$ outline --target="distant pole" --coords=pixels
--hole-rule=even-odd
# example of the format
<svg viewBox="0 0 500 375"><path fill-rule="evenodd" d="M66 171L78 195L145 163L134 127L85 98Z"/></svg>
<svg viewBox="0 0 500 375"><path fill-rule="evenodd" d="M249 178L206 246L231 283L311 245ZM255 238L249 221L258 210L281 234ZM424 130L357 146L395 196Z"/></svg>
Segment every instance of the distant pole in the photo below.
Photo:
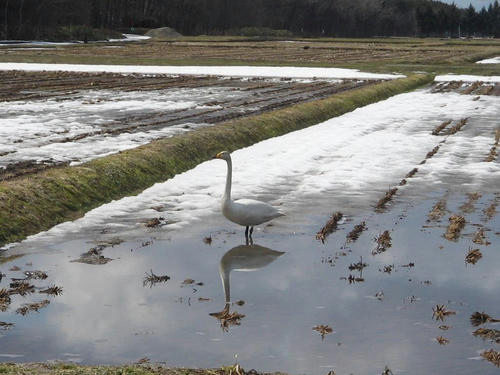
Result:
<svg viewBox="0 0 500 375"><path fill-rule="evenodd" d="M461 36L461 28L459 23L458 28L458 38L462 37Z"/></svg>

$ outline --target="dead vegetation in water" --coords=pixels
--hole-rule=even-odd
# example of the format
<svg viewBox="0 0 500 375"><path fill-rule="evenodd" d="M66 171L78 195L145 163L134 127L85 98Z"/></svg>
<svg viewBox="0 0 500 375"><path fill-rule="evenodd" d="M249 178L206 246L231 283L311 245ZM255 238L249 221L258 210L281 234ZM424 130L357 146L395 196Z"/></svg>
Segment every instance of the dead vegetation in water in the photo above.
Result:
<svg viewBox="0 0 500 375"><path fill-rule="evenodd" d="M454 241L458 240L459 237L462 229L464 228L466 221L464 217L459 215L451 215L449 219L449 224L447 228L447 230L444 236L447 240Z"/></svg>
<svg viewBox="0 0 500 375"><path fill-rule="evenodd" d="M483 328L479 328L472 332L473 336L480 337L484 340L488 340L495 343L500 344L500 330L495 329Z"/></svg>
<svg viewBox="0 0 500 375"><path fill-rule="evenodd" d="M441 345L445 345L448 344L450 340L444 337L440 336L437 336L439 337L436 337L436 341Z"/></svg>
<svg viewBox="0 0 500 375"><path fill-rule="evenodd" d="M44 289L40 290L39 293L56 296L61 295L63 291L63 288L55 285L54 285Z"/></svg>
<svg viewBox="0 0 500 375"><path fill-rule="evenodd" d="M0 311L6 311L11 302L10 294L8 290L6 289L0 289Z"/></svg>
<svg viewBox="0 0 500 375"><path fill-rule="evenodd" d="M342 218L343 216L344 215L340 212L335 212L330 218L322 229L318 232L317 231L316 238L317 240L321 240L322 243L325 243L326 238L337 229L338 223Z"/></svg>
<svg viewBox="0 0 500 375"><path fill-rule="evenodd" d="M33 311L39 312L39 308L40 309L45 307L50 304L50 300L43 300L43 301L26 304L23 304L20 308L16 309L16 313L19 314L23 315L23 316Z"/></svg>
<svg viewBox="0 0 500 375"><path fill-rule="evenodd" d="M340 277L340 280L345 280L349 282L349 284L351 284L360 283L365 281L363 277L360 276L358 277L351 274L347 277Z"/></svg>
<svg viewBox="0 0 500 375"><path fill-rule="evenodd" d="M485 351L480 354L483 358L495 365L495 366L500 367L500 352L493 349L490 349Z"/></svg>
<svg viewBox="0 0 500 375"><path fill-rule="evenodd" d="M35 289L34 285L30 284L28 281L22 280L18 280L11 283L10 284L10 288L9 292L11 295L16 294L20 294L18 295L24 296L31 293L34 293Z"/></svg>
<svg viewBox="0 0 500 375"><path fill-rule="evenodd" d="M380 254L380 253L384 252L393 245L391 244L392 239L388 230L385 230L384 232L377 237L374 238L374 240L377 244L376 248L372 251L372 255Z"/></svg>
<svg viewBox="0 0 500 375"><path fill-rule="evenodd" d="M425 158L419 164L421 165L426 163L427 159L429 159L433 157L439 150L440 149L440 145L436 145L432 150L427 153Z"/></svg>
<svg viewBox="0 0 500 375"><path fill-rule="evenodd" d="M318 326L314 326L312 329L320 333L322 340L324 340L325 335L329 334L333 332L333 329L327 325L316 325Z"/></svg>
<svg viewBox="0 0 500 375"><path fill-rule="evenodd" d="M445 305L436 305L433 309L433 318L437 321L444 321L446 317L457 314L455 312L447 309Z"/></svg>
<svg viewBox="0 0 500 375"><path fill-rule="evenodd" d="M167 275L162 275L160 276L153 273L152 269L151 269L149 274L147 273L143 280L143 286L145 287L149 285L150 288L159 283L163 283L168 281L171 278Z"/></svg>
<svg viewBox="0 0 500 375"><path fill-rule="evenodd" d="M446 213L446 201L444 200L440 200L434 205L428 215L428 221L439 221Z"/></svg>
<svg viewBox="0 0 500 375"><path fill-rule="evenodd" d="M473 249L469 248L468 252L465 258L465 263L468 264L475 264L482 258L482 254L480 250L478 249Z"/></svg>
<svg viewBox="0 0 500 375"><path fill-rule="evenodd" d="M144 225L148 228L155 228L163 226L168 224L164 217L156 217L155 218L147 219L144 223Z"/></svg>
<svg viewBox="0 0 500 375"><path fill-rule="evenodd" d="M71 262L75 262L93 265L102 265L106 264L112 260L111 258L108 258L102 255L103 250L108 246L100 244L95 247L91 248L88 252L82 253L78 259L71 260Z"/></svg>
<svg viewBox="0 0 500 375"><path fill-rule="evenodd" d="M362 257L360 257L360 261L356 263L351 263L348 267L349 270L352 271L356 270L361 272L364 268L368 266L367 264L363 262Z"/></svg>
<svg viewBox="0 0 500 375"><path fill-rule="evenodd" d="M483 312L476 312L471 315L470 320L471 325L476 327L477 326L487 323L496 323L500 322L500 319L495 319L493 318L489 315Z"/></svg>
<svg viewBox="0 0 500 375"><path fill-rule="evenodd" d="M390 202L398 190L399 189L395 187L388 190L385 194L377 203L374 209L378 212L383 212L385 209L388 202Z"/></svg>
<svg viewBox="0 0 500 375"><path fill-rule="evenodd" d="M221 327L224 332L228 331L229 327L234 326L241 326L241 320L246 316L243 314L239 314L237 311L231 312L228 304L221 312L211 313L209 315L216 318L219 322Z"/></svg>
<svg viewBox="0 0 500 375"><path fill-rule="evenodd" d="M476 192L471 192L473 193L467 193L468 198L466 202L460 206L460 210L465 213L471 213L475 211L475 208L474 203L481 198L481 194Z"/></svg>
<svg viewBox="0 0 500 375"><path fill-rule="evenodd" d="M448 120L441 123L441 124L435 127L431 134L436 136L440 134L440 132L444 130L452 121L453 120Z"/></svg>
<svg viewBox="0 0 500 375"><path fill-rule="evenodd" d="M0 321L0 329L3 330L7 330L13 327L14 327L14 323L9 323Z"/></svg>
<svg viewBox="0 0 500 375"><path fill-rule="evenodd" d="M498 156L497 147L499 146L500 138L500 128L495 130L495 142L493 146L492 146L488 155L485 160L487 162L491 162L495 161Z"/></svg>
<svg viewBox="0 0 500 375"><path fill-rule="evenodd" d="M495 197L492 203L485 209L483 211L484 216L483 221L487 222L488 221L492 219L497 213L497 208L499 201L500 200L498 196L496 197Z"/></svg>
<svg viewBox="0 0 500 375"><path fill-rule="evenodd" d="M358 239L362 232L366 230L367 228L366 224L364 221L359 224L355 225L353 229L348 234L346 237L346 242L348 243L352 243L356 241Z"/></svg>
<svg viewBox="0 0 500 375"><path fill-rule="evenodd" d="M484 227L480 227L474 234L472 241L474 243L481 245L487 245L485 246L492 244L488 241L487 240L485 234L485 229Z"/></svg>

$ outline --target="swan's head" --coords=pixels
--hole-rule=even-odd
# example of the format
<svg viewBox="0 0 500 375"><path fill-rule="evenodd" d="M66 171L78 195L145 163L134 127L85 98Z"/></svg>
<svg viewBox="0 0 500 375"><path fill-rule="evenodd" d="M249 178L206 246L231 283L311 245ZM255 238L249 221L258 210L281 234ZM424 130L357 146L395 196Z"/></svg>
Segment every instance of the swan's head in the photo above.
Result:
<svg viewBox="0 0 500 375"><path fill-rule="evenodd" d="M216 156L215 154L214 158L223 159L227 161L228 160L230 160L230 153L227 151L221 151L223 152L219 152Z"/></svg>

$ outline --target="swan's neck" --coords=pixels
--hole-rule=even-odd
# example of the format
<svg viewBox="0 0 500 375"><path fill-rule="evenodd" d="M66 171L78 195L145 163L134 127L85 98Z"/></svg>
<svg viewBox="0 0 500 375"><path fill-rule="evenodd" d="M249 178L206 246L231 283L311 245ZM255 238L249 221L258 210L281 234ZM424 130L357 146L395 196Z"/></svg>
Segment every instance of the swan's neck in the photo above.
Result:
<svg viewBox="0 0 500 375"><path fill-rule="evenodd" d="M230 201L231 199L231 195L232 175L232 162L230 158L226 160L227 162L227 172L226 183L225 192L223 197L223 201Z"/></svg>

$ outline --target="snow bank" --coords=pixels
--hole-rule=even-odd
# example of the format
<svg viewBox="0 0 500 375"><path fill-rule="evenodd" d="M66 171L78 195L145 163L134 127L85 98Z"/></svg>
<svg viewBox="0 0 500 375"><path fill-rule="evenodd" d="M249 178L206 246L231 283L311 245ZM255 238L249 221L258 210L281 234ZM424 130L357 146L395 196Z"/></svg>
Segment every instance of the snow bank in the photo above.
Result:
<svg viewBox="0 0 500 375"><path fill-rule="evenodd" d="M494 132L500 113L500 98L484 96L475 101L473 96L452 93L432 94L428 89L399 95L387 100L363 107L315 126L264 141L232 153L233 163L233 198L250 197L270 202L288 213L288 217L279 220L291 220L294 216L301 217L305 213L341 210L347 214L354 214L373 205L390 186L394 186L415 166L420 170L400 191L413 190L413 194L430 193L453 186L466 189L474 189L480 186L495 189L500 171L500 164L483 162L494 140ZM220 216L219 208L225 182L226 166L220 159L204 163L163 183L158 183L137 196L125 198L102 206L89 212L81 219L56 226L49 231L32 237L36 239L65 235L80 236L90 231L94 235L105 227L110 228L121 236L133 235L135 229L143 237L145 229L141 222L148 218L162 216L171 224L154 233L160 235L214 215ZM447 137L437 154L422 165L418 164L429 152L446 137L430 135L433 129L447 119L455 122L465 117L469 118L467 125L457 134ZM160 207L161 213L151 208ZM228 222L227 227L235 227Z"/></svg>
<svg viewBox="0 0 500 375"><path fill-rule="evenodd" d="M486 59L478 61L475 63L482 64L500 64L500 57L493 57L495 58Z"/></svg>
<svg viewBox="0 0 500 375"><path fill-rule="evenodd" d="M500 76L486 76L464 75L459 75L447 74L449 75L444 75L436 76L435 79L436 82L446 82L455 81L474 82L478 81L487 82L500 82Z"/></svg>
<svg viewBox="0 0 500 375"><path fill-rule="evenodd" d="M47 64L25 63L0 63L0 70L48 71L92 72L130 73L157 74L184 75L209 75L239 77L316 78L372 79L395 79L404 77L403 75L395 74L385 74L367 73L354 69L326 68L286 67L239 66L147 66L125 65L94 65L72 64Z"/></svg>

